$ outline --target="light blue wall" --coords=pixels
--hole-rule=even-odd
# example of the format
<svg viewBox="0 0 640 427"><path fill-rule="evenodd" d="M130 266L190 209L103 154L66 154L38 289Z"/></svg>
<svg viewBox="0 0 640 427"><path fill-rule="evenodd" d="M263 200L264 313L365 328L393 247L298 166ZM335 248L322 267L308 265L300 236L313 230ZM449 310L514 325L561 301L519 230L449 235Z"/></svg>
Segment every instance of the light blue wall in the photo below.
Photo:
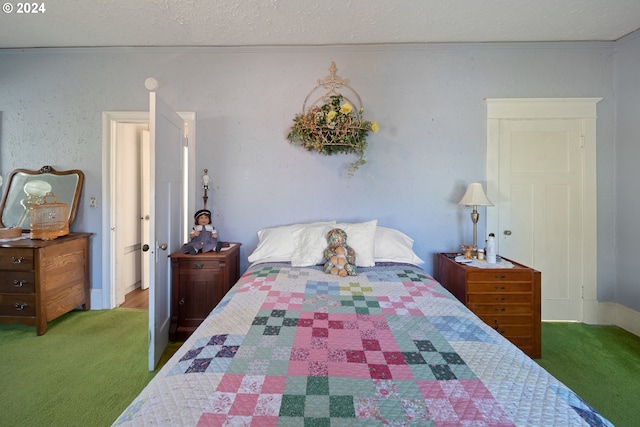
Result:
<svg viewBox="0 0 640 427"><path fill-rule="evenodd" d="M178 111L197 111L198 172L208 167L213 182L212 203L221 239L242 241L244 258L256 247L256 230L268 226L322 219L349 221L378 219L380 224L400 229L415 238L415 251L427 261L425 268L431 272L435 252L455 249L472 235L469 211L456 205L468 182L486 180L486 119L485 98L518 97L604 97L598 105L598 299L611 301L615 298L615 241L616 202L613 43L553 43L549 44L465 44L311 48L93 49L56 50L48 49L0 51L0 110L2 114L0 147L0 170L5 178L15 168L36 169L47 163L59 169L78 168L86 173L85 188L74 230L95 232L92 245L92 286L100 289L103 268L101 210L88 208L89 196L102 196L102 167L101 112L108 110L143 110L147 108L146 76L156 77L160 83L159 94ZM308 91L325 75L332 60L338 66L338 75L349 79L365 103L365 118L379 121L381 132L369 138L368 163L350 179L345 172L351 157L323 157L290 145L284 138ZM486 235L482 208L478 236ZM640 298L635 301L621 300L622 304L639 306Z"/></svg>
<svg viewBox="0 0 640 427"><path fill-rule="evenodd" d="M616 222L617 227L616 238L617 282L615 300L635 310L640 310L640 272L637 247L640 240L640 226L638 220L640 209L640 186L639 182L640 142L639 120L640 116L640 47L640 33L636 33L620 42L615 54L616 130L617 151L616 160L616 195L617 199Z"/></svg>

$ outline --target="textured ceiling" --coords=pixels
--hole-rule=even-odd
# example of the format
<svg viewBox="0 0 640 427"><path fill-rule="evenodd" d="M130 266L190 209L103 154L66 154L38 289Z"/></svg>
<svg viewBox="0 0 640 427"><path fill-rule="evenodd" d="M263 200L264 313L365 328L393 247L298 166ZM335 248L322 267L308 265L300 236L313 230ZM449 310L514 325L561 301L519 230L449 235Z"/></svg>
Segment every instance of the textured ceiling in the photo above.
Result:
<svg viewBox="0 0 640 427"><path fill-rule="evenodd" d="M3 0L4 13L0 13L0 48L111 46L249 46L370 44L451 42L533 42L556 41L614 41L640 28L640 0L315 0L47 0L36 4L44 4L46 11L39 13L17 14L18 2Z"/></svg>

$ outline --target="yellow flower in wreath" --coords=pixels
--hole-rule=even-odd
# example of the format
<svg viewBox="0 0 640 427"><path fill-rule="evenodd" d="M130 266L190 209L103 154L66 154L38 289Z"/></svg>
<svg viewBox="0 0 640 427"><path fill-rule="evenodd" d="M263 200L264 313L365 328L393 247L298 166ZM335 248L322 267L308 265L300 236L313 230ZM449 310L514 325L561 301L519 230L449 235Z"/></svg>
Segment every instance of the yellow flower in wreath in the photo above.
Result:
<svg viewBox="0 0 640 427"><path fill-rule="evenodd" d="M377 133L379 130L379 126L377 121L373 121L371 125L371 130L375 133Z"/></svg>
<svg viewBox="0 0 640 427"><path fill-rule="evenodd" d="M338 113L332 110L327 113L327 118L326 116L327 121L332 121Z"/></svg>
<svg viewBox="0 0 640 427"><path fill-rule="evenodd" d="M346 102L341 106L340 111L340 113L345 114L349 114L352 110L353 108L351 104L347 102Z"/></svg>

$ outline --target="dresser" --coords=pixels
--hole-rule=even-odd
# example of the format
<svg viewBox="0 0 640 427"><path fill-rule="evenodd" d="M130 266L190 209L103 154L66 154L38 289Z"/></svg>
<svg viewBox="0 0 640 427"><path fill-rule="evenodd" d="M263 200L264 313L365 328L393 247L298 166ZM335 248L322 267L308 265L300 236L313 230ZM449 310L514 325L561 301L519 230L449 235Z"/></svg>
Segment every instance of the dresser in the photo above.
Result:
<svg viewBox="0 0 640 427"><path fill-rule="evenodd" d="M492 327L532 358L541 358L541 272L512 261L514 268L480 268L458 263L454 260L455 254L441 253L437 257L437 280L449 291L487 324Z"/></svg>
<svg viewBox="0 0 640 427"><path fill-rule="evenodd" d="M80 306L85 310L90 310L89 238L91 233L72 233L52 240L40 240L24 239L0 242L0 323L4 324L21 323L35 327L37 335L43 335L47 330L47 323Z"/></svg>
<svg viewBox="0 0 640 427"><path fill-rule="evenodd" d="M169 335L171 341L185 341L210 313L239 278L240 274L239 254L241 245L233 242L229 248L220 252L199 253L195 255L179 253L170 254L172 274L171 321Z"/></svg>

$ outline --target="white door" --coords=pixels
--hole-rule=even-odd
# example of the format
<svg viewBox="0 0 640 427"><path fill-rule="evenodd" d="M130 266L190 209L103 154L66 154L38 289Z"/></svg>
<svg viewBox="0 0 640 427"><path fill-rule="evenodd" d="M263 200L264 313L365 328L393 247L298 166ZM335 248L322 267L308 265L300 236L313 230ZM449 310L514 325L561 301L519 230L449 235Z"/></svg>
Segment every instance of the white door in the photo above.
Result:
<svg viewBox="0 0 640 427"><path fill-rule="evenodd" d="M170 323L170 301L171 291L169 254L180 248L182 238L183 168L184 120L154 93L150 92L150 121L149 125L150 137L149 152L151 161L149 171L151 185L150 194L150 217L149 222L150 238L149 242L150 258L149 333L149 371L154 370L168 343L168 335Z"/></svg>
<svg viewBox="0 0 640 427"><path fill-rule="evenodd" d="M595 127L595 105L598 99L530 99L526 100L488 100L488 134L487 181L488 195L496 207L487 209L487 232L495 231L499 254L542 271L542 320L565 320L588 321L597 318L596 277Z"/></svg>
<svg viewBox="0 0 640 427"><path fill-rule="evenodd" d="M501 255L533 267L542 272L542 318L546 320L582 320L582 206L582 155L580 120L503 120L500 129L500 178L499 183L501 202L498 206L500 222L497 236Z"/></svg>

